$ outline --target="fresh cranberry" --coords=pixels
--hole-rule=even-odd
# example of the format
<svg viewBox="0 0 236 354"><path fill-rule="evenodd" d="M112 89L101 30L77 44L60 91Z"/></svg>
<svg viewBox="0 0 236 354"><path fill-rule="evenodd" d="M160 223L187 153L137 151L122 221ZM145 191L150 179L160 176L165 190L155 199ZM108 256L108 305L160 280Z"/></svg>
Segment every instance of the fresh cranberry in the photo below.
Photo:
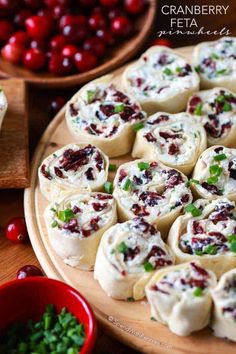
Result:
<svg viewBox="0 0 236 354"><path fill-rule="evenodd" d="M173 43L169 40L164 38L159 38L155 39L152 43L152 45L159 45L169 47L171 47L169 48L173 47Z"/></svg>
<svg viewBox="0 0 236 354"><path fill-rule="evenodd" d="M51 9L45 8L40 9L37 13L38 16L43 16L48 17L48 18L51 22L53 19L53 13Z"/></svg>
<svg viewBox="0 0 236 354"><path fill-rule="evenodd" d="M91 37L84 42L83 47L86 50L88 50L92 53L97 57L103 57L105 53L105 46L104 41L99 38L93 37Z"/></svg>
<svg viewBox="0 0 236 354"><path fill-rule="evenodd" d="M98 14L94 13L96 14L91 15L88 21L90 28L95 31L106 27L106 19L102 14Z"/></svg>
<svg viewBox="0 0 236 354"><path fill-rule="evenodd" d="M125 14L125 12L120 8L113 8L109 10L108 15L109 19L111 20L115 18L115 17L124 16Z"/></svg>
<svg viewBox="0 0 236 354"><path fill-rule="evenodd" d="M43 5L43 1L41 0L24 0L25 5L33 9L36 9Z"/></svg>
<svg viewBox="0 0 236 354"><path fill-rule="evenodd" d="M62 16L68 14L70 12L69 8L65 5L61 4L63 5L58 5L52 8L53 12L53 17L55 20L59 20Z"/></svg>
<svg viewBox="0 0 236 354"><path fill-rule="evenodd" d="M5 230L6 237L11 241L15 243L23 243L28 239L28 235L26 226L25 219L22 217L14 217L16 218L12 218L8 223Z"/></svg>
<svg viewBox="0 0 236 354"><path fill-rule="evenodd" d="M44 40L45 39L39 38L35 39L34 39L30 42L29 47L32 48L36 48L43 51L46 49L46 44Z"/></svg>
<svg viewBox="0 0 236 354"><path fill-rule="evenodd" d="M13 27L9 21L4 20L0 20L0 42L4 42L7 41L13 32Z"/></svg>
<svg viewBox="0 0 236 354"><path fill-rule="evenodd" d="M77 46L70 44L66 45L62 48L61 54L66 57L74 58L74 56L77 52L78 50Z"/></svg>
<svg viewBox="0 0 236 354"><path fill-rule="evenodd" d="M130 23L127 17L123 16L119 16L119 17L114 18L111 23L111 29L114 34L118 36L127 36L129 33L131 28Z"/></svg>
<svg viewBox="0 0 236 354"><path fill-rule="evenodd" d="M97 6L95 7L94 7L91 13L92 15L96 14L100 14L104 16L105 15L106 15L105 9L101 6Z"/></svg>
<svg viewBox="0 0 236 354"><path fill-rule="evenodd" d="M112 7L118 5L118 4L120 0L99 0L101 5L105 7Z"/></svg>
<svg viewBox="0 0 236 354"><path fill-rule="evenodd" d="M96 0L78 0L78 6L80 6L88 8L93 8L96 4Z"/></svg>
<svg viewBox="0 0 236 354"><path fill-rule="evenodd" d="M80 26L85 27L87 23L86 17L83 15L66 15L62 16L59 22L59 26L62 30L64 26L75 24L78 26Z"/></svg>
<svg viewBox="0 0 236 354"><path fill-rule="evenodd" d="M28 34L26 32L22 31L17 31L19 32L15 32L9 39L9 43L16 43L23 46L27 46L26 45L29 40Z"/></svg>
<svg viewBox="0 0 236 354"><path fill-rule="evenodd" d="M32 12L31 11L27 9L24 9L15 14L13 22L14 22L14 25L18 28L24 29L25 27L25 20L30 17L32 16Z"/></svg>
<svg viewBox="0 0 236 354"><path fill-rule="evenodd" d="M10 15L12 11L16 8L18 4L17 5L17 1L13 0L0 0L0 16L2 17L6 17Z"/></svg>
<svg viewBox="0 0 236 354"><path fill-rule="evenodd" d="M115 41L114 37L112 36L111 32L105 29L101 29L96 32L96 36L102 39L106 44L110 46L114 45Z"/></svg>
<svg viewBox="0 0 236 354"><path fill-rule="evenodd" d="M46 57L45 53L40 50L36 48L29 48L25 53L23 57L23 64L26 68L30 70L35 71L39 70L43 68L46 62Z"/></svg>
<svg viewBox="0 0 236 354"><path fill-rule="evenodd" d="M62 48L66 45L67 41L66 42L66 37L60 34L55 36L50 40L50 49L53 51L61 51Z"/></svg>
<svg viewBox="0 0 236 354"><path fill-rule="evenodd" d="M38 276L43 276L43 274L41 270L37 267L33 265L25 265L17 271L17 279L23 279L27 277Z"/></svg>
<svg viewBox="0 0 236 354"><path fill-rule="evenodd" d="M61 54L52 54L52 55L49 61L49 67L48 65L49 70L52 74L59 75L66 75L71 73L73 69L73 64L70 58L63 57Z"/></svg>
<svg viewBox="0 0 236 354"><path fill-rule="evenodd" d="M69 5L69 0L44 0L45 5L49 7L54 7L58 5Z"/></svg>
<svg viewBox="0 0 236 354"><path fill-rule="evenodd" d="M135 14L134 15L142 13L145 7L146 3L146 1L144 0L125 0L125 3L124 3L126 11L131 14Z"/></svg>
<svg viewBox="0 0 236 354"><path fill-rule="evenodd" d="M83 51L81 50L76 53L74 58L75 60L75 64L78 69L80 72L84 72L93 69L97 64L97 58L91 53L87 51Z"/></svg>
<svg viewBox="0 0 236 354"><path fill-rule="evenodd" d="M5 45L1 50L2 57L6 60L14 64L16 64L20 63L23 53L24 48L20 45L15 43L9 43Z"/></svg>
<svg viewBox="0 0 236 354"><path fill-rule="evenodd" d="M52 98L50 102L49 103L49 112L52 117L65 105L66 101L64 97L58 96L53 98Z"/></svg>
<svg viewBox="0 0 236 354"><path fill-rule="evenodd" d="M49 36L51 32L52 28L52 23L47 16L32 16L26 20L25 23L28 34L33 38L45 38Z"/></svg>
<svg viewBox="0 0 236 354"><path fill-rule="evenodd" d="M72 25L68 25L64 26L62 32L64 36L66 39L67 43L77 43L83 41L87 34L87 31L85 27L80 27L76 24L70 24Z"/></svg>

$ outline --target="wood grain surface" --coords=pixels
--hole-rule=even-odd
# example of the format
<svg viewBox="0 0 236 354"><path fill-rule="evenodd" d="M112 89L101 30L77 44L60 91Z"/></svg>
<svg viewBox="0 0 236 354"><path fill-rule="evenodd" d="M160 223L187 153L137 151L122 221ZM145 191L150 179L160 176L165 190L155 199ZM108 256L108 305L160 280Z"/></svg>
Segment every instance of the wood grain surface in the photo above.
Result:
<svg viewBox="0 0 236 354"><path fill-rule="evenodd" d="M26 92L25 85L23 81L19 79L11 79L9 80L0 80L0 87L2 87L8 101L8 109L4 118L2 128L0 132L0 188L26 188L29 184L28 148L28 115L25 98Z"/></svg>

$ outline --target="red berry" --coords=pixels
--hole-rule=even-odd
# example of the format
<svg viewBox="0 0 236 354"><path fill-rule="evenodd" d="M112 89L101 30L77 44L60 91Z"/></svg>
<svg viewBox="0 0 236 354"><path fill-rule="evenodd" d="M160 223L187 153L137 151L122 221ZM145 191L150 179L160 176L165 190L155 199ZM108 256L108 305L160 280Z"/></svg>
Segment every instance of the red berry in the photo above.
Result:
<svg viewBox="0 0 236 354"><path fill-rule="evenodd" d="M96 36L102 39L106 44L110 46L115 44L115 40L110 31L103 29L101 29L96 32Z"/></svg>
<svg viewBox="0 0 236 354"><path fill-rule="evenodd" d="M46 44L44 40L45 39L39 38L35 39L33 39L30 43L29 47L32 48L36 48L41 50L44 51L46 47Z"/></svg>
<svg viewBox="0 0 236 354"><path fill-rule="evenodd" d="M119 2L119 0L99 0L101 5L105 7L111 7L116 6Z"/></svg>
<svg viewBox="0 0 236 354"><path fill-rule="evenodd" d="M52 8L53 12L53 17L55 20L59 20L63 15L68 14L70 10L69 9L66 5L58 5Z"/></svg>
<svg viewBox="0 0 236 354"><path fill-rule="evenodd" d="M16 218L12 218L8 223L6 227L5 233L7 238L11 241L15 243L23 243L28 239L28 235L26 226L25 219L22 217L14 217Z"/></svg>
<svg viewBox="0 0 236 354"><path fill-rule="evenodd" d="M104 15L105 13L105 9L104 8L100 6L95 6L97 7L94 7L91 14L93 15L96 14Z"/></svg>
<svg viewBox="0 0 236 354"><path fill-rule="evenodd" d="M53 19L53 13L51 9L45 8L41 8L43 9L40 9L37 13L38 16L44 16L48 17L51 22Z"/></svg>
<svg viewBox="0 0 236 354"><path fill-rule="evenodd" d="M52 23L49 18L48 16L32 16L26 20L25 23L28 34L33 38L45 38L49 36L51 32L52 28Z"/></svg>
<svg viewBox="0 0 236 354"><path fill-rule="evenodd" d="M32 12L30 10L26 9L25 9L23 10L22 10L15 14L14 18L14 22L15 26L19 27L17 28L22 28L22 30L25 26L25 20L30 17L32 16Z"/></svg>
<svg viewBox="0 0 236 354"><path fill-rule="evenodd" d="M52 74L59 75L66 75L71 73L73 69L73 64L70 58L66 57L64 57L60 54L53 53L49 61L49 70Z"/></svg>
<svg viewBox="0 0 236 354"><path fill-rule="evenodd" d="M29 38L29 37L27 33L23 31L17 31L19 32L15 32L9 39L9 43L18 43L19 45L26 46L27 42L28 44Z"/></svg>
<svg viewBox="0 0 236 354"><path fill-rule="evenodd" d="M61 54L66 57L74 58L74 56L77 52L78 50L77 46L70 44L67 45L62 48Z"/></svg>
<svg viewBox="0 0 236 354"><path fill-rule="evenodd" d="M72 25L68 25L64 26L62 32L65 37L67 42L70 43L77 43L83 41L87 34L87 31L85 27L80 27L76 24L70 24Z"/></svg>
<svg viewBox="0 0 236 354"><path fill-rule="evenodd" d="M20 45L16 43L9 43L5 45L1 50L2 57L6 60L14 64L16 64L20 63L22 56L24 48Z"/></svg>
<svg viewBox="0 0 236 354"><path fill-rule="evenodd" d="M44 0L45 5L49 7L54 7L58 5L69 5L70 0Z"/></svg>
<svg viewBox="0 0 236 354"><path fill-rule="evenodd" d="M129 34L131 26L130 27L130 23L127 17L123 16L119 16L119 17L114 18L111 23L111 29L114 34L118 36L126 36Z"/></svg>
<svg viewBox="0 0 236 354"><path fill-rule="evenodd" d="M92 37L88 39L83 43L83 49L87 50L94 54L97 57L103 57L105 53L105 45L103 40L99 38L93 37Z"/></svg>
<svg viewBox="0 0 236 354"><path fill-rule="evenodd" d="M133 14L139 14L143 12L145 8L146 4L146 0L125 0L125 8L128 13Z"/></svg>
<svg viewBox="0 0 236 354"><path fill-rule="evenodd" d="M59 96L52 98L52 99L49 103L49 111L52 117L66 104L66 101L64 97Z"/></svg>
<svg viewBox="0 0 236 354"><path fill-rule="evenodd" d="M38 276L43 276L43 274L41 270L37 267L33 265L26 265L22 267L17 271L17 279L22 279L27 277Z"/></svg>
<svg viewBox="0 0 236 354"><path fill-rule="evenodd" d="M89 19L89 25L91 29L95 30L95 31L106 27L106 18L101 14L96 13L92 15L91 15Z"/></svg>
<svg viewBox="0 0 236 354"><path fill-rule="evenodd" d="M66 42L66 37L60 34L55 36L51 39L50 44L50 49L53 51L61 51L62 48L66 45L67 41Z"/></svg>
<svg viewBox="0 0 236 354"><path fill-rule="evenodd" d="M76 53L74 58L76 67L77 67L80 72L84 72L93 69L97 64L97 58L91 53L87 51L83 51L81 50Z"/></svg>
<svg viewBox="0 0 236 354"><path fill-rule="evenodd" d="M96 4L96 0L78 0L78 6L80 6L88 8L93 8Z"/></svg>
<svg viewBox="0 0 236 354"><path fill-rule="evenodd" d="M110 20L111 20L116 17L124 16L125 14L123 10L119 8L112 8L114 9L110 9L108 13L108 16Z"/></svg>
<svg viewBox="0 0 236 354"><path fill-rule="evenodd" d="M44 66L46 61L46 57L45 53L40 50L36 48L31 48L26 51L23 57L23 64L26 68L30 70L35 71L42 69Z"/></svg>
<svg viewBox="0 0 236 354"><path fill-rule="evenodd" d="M155 39L152 43L152 45L160 45L168 47L173 47L173 43L169 40L164 38L159 38Z"/></svg>
<svg viewBox="0 0 236 354"><path fill-rule="evenodd" d="M86 17L83 15L66 15L62 16L59 23L59 27L62 29L67 25L77 24L75 25L80 26L85 27L87 23Z"/></svg>
<svg viewBox="0 0 236 354"><path fill-rule="evenodd" d="M0 42L2 42L7 41L13 32L13 27L9 21L4 20L0 20Z"/></svg>
<svg viewBox="0 0 236 354"><path fill-rule="evenodd" d="M24 0L25 5L33 9L35 9L39 8L42 4L43 3L42 0Z"/></svg>

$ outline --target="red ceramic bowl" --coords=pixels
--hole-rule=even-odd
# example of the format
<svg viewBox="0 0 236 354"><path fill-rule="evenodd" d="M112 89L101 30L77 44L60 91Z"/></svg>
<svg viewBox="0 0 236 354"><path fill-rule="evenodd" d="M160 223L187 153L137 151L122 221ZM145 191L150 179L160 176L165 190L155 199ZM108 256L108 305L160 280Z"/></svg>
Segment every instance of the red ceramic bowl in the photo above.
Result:
<svg viewBox="0 0 236 354"><path fill-rule="evenodd" d="M92 353L96 335L96 325L93 313L90 307L84 298L73 288L59 281L42 277L29 277L29 278L13 280L1 286L0 287L0 332L13 322L18 321L23 321L31 319L37 321L44 311L47 304L54 304L58 312L64 307L65 307L76 316L79 321L84 324L86 336L86 340L80 354L85 354Z"/></svg>

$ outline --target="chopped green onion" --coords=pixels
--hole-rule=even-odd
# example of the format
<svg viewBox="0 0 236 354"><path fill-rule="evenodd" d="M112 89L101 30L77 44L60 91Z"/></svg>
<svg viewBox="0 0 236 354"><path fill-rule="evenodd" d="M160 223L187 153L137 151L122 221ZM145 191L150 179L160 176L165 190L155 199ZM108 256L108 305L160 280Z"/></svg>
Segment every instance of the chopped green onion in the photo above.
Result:
<svg viewBox="0 0 236 354"><path fill-rule="evenodd" d="M195 71L198 73L200 73L202 70L201 66L199 65L198 64L195 68Z"/></svg>
<svg viewBox="0 0 236 354"><path fill-rule="evenodd" d="M124 254L128 249L128 248L124 241L123 241L117 246L117 250L119 253L123 253Z"/></svg>
<svg viewBox="0 0 236 354"><path fill-rule="evenodd" d="M195 295L193 296L199 297L203 295L203 291L201 287L196 287L193 293Z"/></svg>
<svg viewBox="0 0 236 354"><path fill-rule="evenodd" d="M231 104L227 103L224 103L223 107L223 111L226 112L233 110L232 109L232 108Z"/></svg>
<svg viewBox="0 0 236 354"><path fill-rule="evenodd" d="M227 157L225 154L219 154L215 156L214 155L214 160L217 161L221 161L228 158Z"/></svg>
<svg viewBox="0 0 236 354"><path fill-rule="evenodd" d="M176 72L180 73L182 70L182 68L180 67L176 67Z"/></svg>
<svg viewBox="0 0 236 354"><path fill-rule="evenodd" d="M163 71L164 74L168 75L168 76L173 74L172 70L168 68L165 68Z"/></svg>
<svg viewBox="0 0 236 354"><path fill-rule="evenodd" d="M123 189L124 191L128 191L132 185L132 183L130 179L129 178L127 179L126 180L124 184Z"/></svg>
<svg viewBox="0 0 236 354"><path fill-rule="evenodd" d="M218 165L211 165L209 171L210 169L210 174L216 176L220 176L223 170L223 168Z"/></svg>
<svg viewBox="0 0 236 354"><path fill-rule="evenodd" d="M217 183L218 181L218 177L216 176L212 176L208 178L207 177L207 182L209 185L213 185Z"/></svg>
<svg viewBox="0 0 236 354"><path fill-rule="evenodd" d="M145 262L144 264L144 268L146 272L150 272L154 270L154 269L153 265L149 262Z"/></svg>
<svg viewBox="0 0 236 354"><path fill-rule="evenodd" d="M96 93L95 91L89 90L87 92L87 99L88 103L91 103L95 97Z"/></svg>
<svg viewBox="0 0 236 354"><path fill-rule="evenodd" d="M123 104L116 105L114 108L114 113L119 113L124 111L124 104L122 103Z"/></svg>
<svg viewBox="0 0 236 354"><path fill-rule="evenodd" d="M52 228L56 228L54 227L58 226L58 224L56 220L54 220L51 225Z"/></svg>
<svg viewBox="0 0 236 354"><path fill-rule="evenodd" d="M219 59L219 56L217 54L213 53L211 56L212 59L217 59L215 60Z"/></svg>
<svg viewBox="0 0 236 354"><path fill-rule="evenodd" d="M236 241L234 241L230 243L230 251L231 251L235 253L236 253Z"/></svg>
<svg viewBox="0 0 236 354"><path fill-rule="evenodd" d="M196 254L196 255L201 256L205 253L204 252L199 250L197 250L193 252Z"/></svg>
<svg viewBox="0 0 236 354"><path fill-rule="evenodd" d="M202 213L203 212L199 209L193 204L189 204L185 207L185 211L188 212L189 212L195 217L200 216Z"/></svg>
<svg viewBox="0 0 236 354"><path fill-rule="evenodd" d="M109 167L109 171L111 172L116 171L117 168L116 164L111 164L110 162Z"/></svg>
<svg viewBox="0 0 236 354"><path fill-rule="evenodd" d="M144 123L136 123L133 128L133 129L136 133L138 131L144 127Z"/></svg>
<svg viewBox="0 0 236 354"><path fill-rule="evenodd" d="M204 252L204 254L208 254L213 255L217 254L217 247L214 245L207 245L209 246L205 247Z"/></svg>
<svg viewBox="0 0 236 354"><path fill-rule="evenodd" d="M222 69L217 71L216 72L217 75L222 75L226 73L226 69Z"/></svg>
<svg viewBox="0 0 236 354"><path fill-rule="evenodd" d="M186 182L186 186L188 187L192 185L190 184L199 184L200 182L198 180L194 179L190 179Z"/></svg>
<svg viewBox="0 0 236 354"><path fill-rule="evenodd" d="M198 116L201 116L202 115L202 111L203 103L201 103L197 105L194 111L194 114Z"/></svg>
<svg viewBox="0 0 236 354"><path fill-rule="evenodd" d="M63 221L64 222L69 222L74 216L74 214L72 210L71 209L67 209L65 210L59 211L57 215L59 220Z"/></svg>
<svg viewBox="0 0 236 354"><path fill-rule="evenodd" d="M216 102L221 103L225 102L225 96L221 95L220 95L216 97L215 100Z"/></svg>
<svg viewBox="0 0 236 354"><path fill-rule="evenodd" d="M150 164L145 162L139 162L138 164L138 168L142 171L143 170L147 170L150 166Z"/></svg>
<svg viewBox="0 0 236 354"><path fill-rule="evenodd" d="M113 192L113 184L110 182L108 181L104 183L104 188L105 192L109 193L107 194L112 194Z"/></svg>
<svg viewBox="0 0 236 354"><path fill-rule="evenodd" d="M231 242L236 241L236 234L231 234L227 236L229 242Z"/></svg>

